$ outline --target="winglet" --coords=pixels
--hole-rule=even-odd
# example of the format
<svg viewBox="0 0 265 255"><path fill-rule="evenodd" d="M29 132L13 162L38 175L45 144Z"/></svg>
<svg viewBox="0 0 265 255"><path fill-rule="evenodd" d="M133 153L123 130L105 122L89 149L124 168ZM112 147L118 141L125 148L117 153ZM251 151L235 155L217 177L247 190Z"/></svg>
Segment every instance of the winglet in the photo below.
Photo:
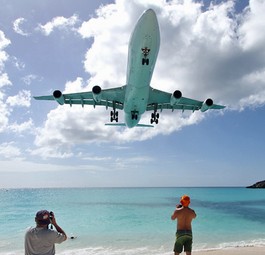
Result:
<svg viewBox="0 0 265 255"><path fill-rule="evenodd" d="M125 126L126 128L126 124L124 123L107 123L104 125L109 126ZM155 127L153 125L143 124L137 124L136 127Z"/></svg>

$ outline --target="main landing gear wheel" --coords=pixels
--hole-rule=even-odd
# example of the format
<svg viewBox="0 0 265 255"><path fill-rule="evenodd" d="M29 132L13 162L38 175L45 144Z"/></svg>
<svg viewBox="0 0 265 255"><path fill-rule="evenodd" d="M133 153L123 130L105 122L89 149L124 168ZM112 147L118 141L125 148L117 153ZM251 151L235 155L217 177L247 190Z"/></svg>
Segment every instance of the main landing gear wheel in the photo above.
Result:
<svg viewBox="0 0 265 255"><path fill-rule="evenodd" d="M116 122L118 122L118 113L115 109L114 111L111 111L110 114L110 120L112 123L115 119Z"/></svg>
<svg viewBox="0 0 265 255"><path fill-rule="evenodd" d="M158 114L155 110L154 113L151 114L151 118L150 122L151 124L155 123L158 124L159 114L159 112Z"/></svg>

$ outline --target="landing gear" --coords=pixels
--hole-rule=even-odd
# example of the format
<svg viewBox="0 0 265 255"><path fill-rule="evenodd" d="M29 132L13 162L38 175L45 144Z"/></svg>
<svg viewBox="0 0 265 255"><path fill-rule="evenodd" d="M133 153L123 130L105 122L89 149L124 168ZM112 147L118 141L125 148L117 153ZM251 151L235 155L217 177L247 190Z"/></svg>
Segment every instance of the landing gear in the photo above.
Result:
<svg viewBox="0 0 265 255"><path fill-rule="evenodd" d="M159 114L159 112L158 114L156 110L154 110L154 111L151 115L151 121L150 119L151 124L155 123L158 124Z"/></svg>
<svg viewBox="0 0 265 255"><path fill-rule="evenodd" d="M131 119L133 120L137 120L138 118L138 112L134 111L135 112L131 112Z"/></svg>
<svg viewBox="0 0 265 255"><path fill-rule="evenodd" d="M149 54L150 50L148 47L145 47L141 49L142 51L143 56L142 61L142 65L149 65L149 58L147 58Z"/></svg>
<svg viewBox="0 0 265 255"><path fill-rule="evenodd" d="M110 112L110 120L112 123L115 119L116 122L118 122L118 111L117 113L116 109L112 109L114 110Z"/></svg>
<svg viewBox="0 0 265 255"><path fill-rule="evenodd" d="M144 64L149 65L149 59L142 58L142 65L146 65Z"/></svg>

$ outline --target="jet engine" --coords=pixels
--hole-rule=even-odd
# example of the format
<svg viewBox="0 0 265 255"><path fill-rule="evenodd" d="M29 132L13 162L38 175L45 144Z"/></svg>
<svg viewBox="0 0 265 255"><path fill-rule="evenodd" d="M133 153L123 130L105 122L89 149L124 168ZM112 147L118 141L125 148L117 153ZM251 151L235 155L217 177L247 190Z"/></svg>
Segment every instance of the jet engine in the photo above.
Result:
<svg viewBox="0 0 265 255"><path fill-rule="evenodd" d="M208 99L204 101L200 110L202 111L200 112L204 112L211 108L211 107L213 104L213 100L209 98Z"/></svg>
<svg viewBox="0 0 265 255"><path fill-rule="evenodd" d="M61 91L60 90L56 90L53 92L53 96L56 101L61 105L64 105L64 97Z"/></svg>
<svg viewBox="0 0 265 255"><path fill-rule="evenodd" d="M101 91L101 87L97 85L93 87L92 90L93 98L95 102L99 103L101 100L101 95L102 97Z"/></svg>
<svg viewBox="0 0 265 255"><path fill-rule="evenodd" d="M181 91L177 90L171 95L170 101L170 105L172 106L178 103L179 103L180 99L181 99L182 95Z"/></svg>

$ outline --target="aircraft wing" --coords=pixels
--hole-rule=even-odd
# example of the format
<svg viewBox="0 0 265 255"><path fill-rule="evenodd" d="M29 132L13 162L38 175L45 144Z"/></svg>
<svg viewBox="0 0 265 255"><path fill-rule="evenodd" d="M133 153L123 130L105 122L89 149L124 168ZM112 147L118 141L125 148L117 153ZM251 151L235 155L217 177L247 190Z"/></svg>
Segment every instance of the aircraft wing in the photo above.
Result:
<svg viewBox="0 0 265 255"><path fill-rule="evenodd" d="M37 100L53 100L57 101L61 105L65 104L69 104L71 106L75 104L79 104L83 106L86 105L91 105L95 106L99 105L107 107L114 107L117 109L123 109L124 101L125 96L126 86L102 90L99 86L94 86L92 91L88 92L84 92L64 94L60 91L58 90L54 90L53 95L43 96L39 96L33 97ZM93 89L96 87L96 90Z"/></svg>
<svg viewBox="0 0 265 255"><path fill-rule="evenodd" d="M155 89L151 88L150 87L149 100L147 106L147 111L158 110L168 109L175 110L175 109L182 110L190 110L194 111L196 110L200 110L203 112L209 109L221 109L225 108L225 106L214 104L213 103L212 99L208 99L204 101L200 101L184 97L182 97L182 95L180 91L176 91L177 93L178 92L176 97L174 97L175 92L173 94Z"/></svg>

